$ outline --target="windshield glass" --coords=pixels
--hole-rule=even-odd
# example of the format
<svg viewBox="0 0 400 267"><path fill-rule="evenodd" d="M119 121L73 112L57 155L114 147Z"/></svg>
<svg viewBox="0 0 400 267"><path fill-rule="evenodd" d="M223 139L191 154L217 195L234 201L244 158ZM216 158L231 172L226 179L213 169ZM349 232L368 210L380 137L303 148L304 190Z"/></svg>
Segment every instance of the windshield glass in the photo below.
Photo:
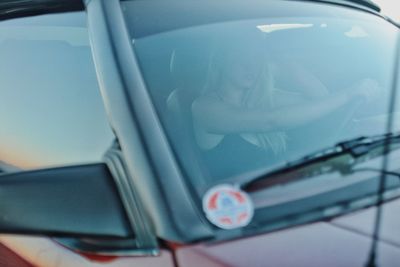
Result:
<svg viewBox="0 0 400 267"><path fill-rule="evenodd" d="M126 19L146 84L173 148L187 177L199 188L206 188L213 184L245 178L257 170L272 169L305 155L333 145L341 141L359 136L380 134L385 131L394 62L395 40L399 29L380 18L364 12L321 4L279 1L249 5L245 2L232 1L229 8L222 8L224 1L210 2L204 1L170 2L134 1L124 3Z"/></svg>

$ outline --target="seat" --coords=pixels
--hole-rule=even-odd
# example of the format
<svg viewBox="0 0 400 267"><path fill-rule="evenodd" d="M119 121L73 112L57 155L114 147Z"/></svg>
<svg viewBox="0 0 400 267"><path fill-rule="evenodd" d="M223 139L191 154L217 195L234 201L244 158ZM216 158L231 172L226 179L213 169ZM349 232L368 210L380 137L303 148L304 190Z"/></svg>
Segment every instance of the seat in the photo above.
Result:
<svg viewBox="0 0 400 267"><path fill-rule="evenodd" d="M200 94L203 88L207 71L208 57L204 54L191 52L183 50L174 50L171 55L170 66L170 71L174 87L166 101L169 125L169 133L174 144L181 152L177 155L185 171L190 169L190 174L197 176L193 178L197 188L204 188L209 182L210 177L205 166L201 159L201 152L195 141L191 108L193 102Z"/></svg>

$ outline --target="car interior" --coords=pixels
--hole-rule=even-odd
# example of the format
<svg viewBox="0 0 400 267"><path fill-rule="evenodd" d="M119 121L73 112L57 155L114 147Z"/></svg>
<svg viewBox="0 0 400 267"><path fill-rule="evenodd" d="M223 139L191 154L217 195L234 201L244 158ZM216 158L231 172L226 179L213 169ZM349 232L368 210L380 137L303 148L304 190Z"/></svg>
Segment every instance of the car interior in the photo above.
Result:
<svg viewBox="0 0 400 267"><path fill-rule="evenodd" d="M135 41L139 64L142 68L145 81L172 146L174 151L179 149L180 153L175 153L184 170L190 170L190 174L197 188L203 188L205 185L223 181L218 177L211 177L207 168L202 161L201 152L194 138L191 106L194 100L200 96L206 82L210 62L217 46L227 40L227 36L239 36L237 32L253 26L258 21L244 21L242 27L237 23L217 25L185 29L148 36ZM369 64L380 65L387 59L388 55L384 53L379 57L373 51L377 48L374 43L364 41L373 32L367 32L361 25L335 21L321 21L316 19L298 18L301 20L314 22L301 27L294 24L293 28L265 32L266 47L272 58L278 58L282 55L288 56L305 67L322 81L332 93L344 90L356 81L366 77L370 77L384 82L388 69L372 69ZM387 103L386 94L382 94L375 102L356 108L352 105L347 105L328 117L290 132L293 145L288 158L295 159L305 153L306 148L310 153L317 149L321 149L321 144L315 138L316 128L319 135L328 137L321 140L324 146L337 142L338 138L346 138L355 132L360 133L360 119L355 126L353 118L367 118L386 113L385 107ZM276 77L276 86L281 89L290 91L296 86L285 71L280 71ZM331 135L332 127L336 123L337 133ZM363 127L367 127L368 123L363 122ZM270 27L276 24L265 24ZM365 59L366 54L371 56Z"/></svg>

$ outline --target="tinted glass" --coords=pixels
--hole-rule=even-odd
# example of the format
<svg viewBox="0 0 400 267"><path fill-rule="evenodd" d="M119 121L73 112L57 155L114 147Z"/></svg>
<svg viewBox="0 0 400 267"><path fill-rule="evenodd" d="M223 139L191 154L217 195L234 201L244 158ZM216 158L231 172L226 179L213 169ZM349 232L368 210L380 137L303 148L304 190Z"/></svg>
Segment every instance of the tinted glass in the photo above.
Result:
<svg viewBox="0 0 400 267"><path fill-rule="evenodd" d="M200 180L207 188L210 184L233 179L247 179L253 171L277 167L307 154L356 136L381 134L385 131L394 62L395 43L398 28L378 17L361 11L321 4L286 1L255 2L251 5L243 1L229 1L229 9L225 1L189 1L183 2L134 1L124 3L125 15L147 86L175 151L187 174L198 184Z"/></svg>
<svg viewBox="0 0 400 267"><path fill-rule="evenodd" d="M13 166L26 169L42 167L99 161L114 138L107 121L97 82L91 54L84 12L77 12L16 19L2 22L0 24L0 158L3 168Z"/></svg>

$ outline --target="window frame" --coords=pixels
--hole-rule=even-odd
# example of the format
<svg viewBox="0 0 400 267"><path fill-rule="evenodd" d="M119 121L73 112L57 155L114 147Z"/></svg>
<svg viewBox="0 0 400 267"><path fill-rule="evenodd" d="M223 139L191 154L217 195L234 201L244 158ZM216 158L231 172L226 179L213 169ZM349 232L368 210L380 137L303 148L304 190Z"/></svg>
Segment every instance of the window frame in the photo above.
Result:
<svg viewBox="0 0 400 267"><path fill-rule="evenodd" d="M126 173L125 164L120 152L118 145L114 144L109 150L105 151L104 162L111 172L122 200L123 208L127 213L129 222L135 233L135 239L117 241L113 240L100 240L93 243L77 238L56 238L55 241L72 250L85 253L98 253L102 255L125 256L157 256L160 252L157 240L151 225L152 225L150 218L146 215L135 190ZM33 5L23 12L20 9L3 16L2 12L8 11L0 5L0 22L12 19L23 19L26 17L53 14L62 14L72 12L83 12L88 20L88 15L82 2L74 0L70 6L71 1L51 1L55 6L50 5L47 7ZM0 165L0 174L8 171L7 165ZM95 14L96 19L100 19L103 14ZM23 176L25 171L18 169L17 171ZM10 0L10 6L16 8L17 5L13 5ZM68 167L80 166L75 164ZM35 170L39 172L42 168ZM90 48L92 51L92 46L90 43Z"/></svg>

